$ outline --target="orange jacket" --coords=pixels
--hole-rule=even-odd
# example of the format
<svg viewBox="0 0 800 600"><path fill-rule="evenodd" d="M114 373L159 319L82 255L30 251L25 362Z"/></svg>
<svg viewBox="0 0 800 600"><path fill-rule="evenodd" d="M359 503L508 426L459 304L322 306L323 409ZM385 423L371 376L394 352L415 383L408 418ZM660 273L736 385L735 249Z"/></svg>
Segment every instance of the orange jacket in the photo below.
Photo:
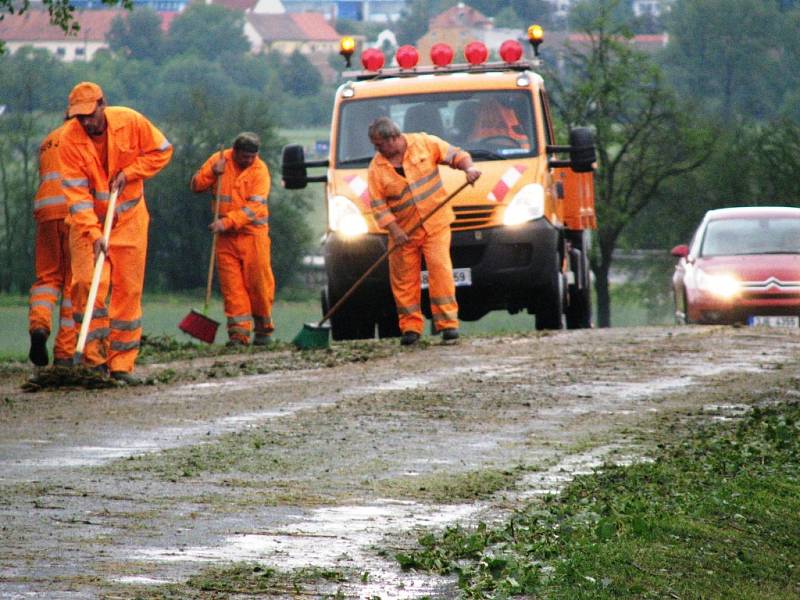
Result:
<svg viewBox="0 0 800 600"><path fill-rule="evenodd" d="M522 129L516 113L512 108L506 107L499 102L495 100L488 105L481 107L472 135L474 139L497 137L508 137L518 141L521 147L529 148L529 142L527 136Z"/></svg>
<svg viewBox="0 0 800 600"><path fill-rule="evenodd" d="M231 230L241 233L248 233L261 228L268 228L268 199L271 183L271 179L267 165L257 156L252 164L242 171L233 160L233 149L226 149L223 153L225 168L220 183L220 198L219 215L222 219L226 230ZM217 177L212 170L213 165L219 160L219 153L214 153L199 169L192 178L191 187L194 192L210 190L213 195L215 191ZM212 211L216 208L212 200Z"/></svg>
<svg viewBox="0 0 800 600"><path fill-rule="evenodd" d="M39 185L34 202L34 217L37 223L67 218L67 201L62 188L62 177L59 153L59 142L62 131L66 123L62 124L51 132L44 138L39 148Z"/></svg>
<svg viewBox="0 0 800 600"><path fill-rule="evenodd" d="M98 155L94 145L76 118L65 124L61 138L60 155L62 165L63 185L69 208L68 222L79 234L88 236L93 241L102 237L102 226L110 196L110 180L122 170L128 181L116 200L115 225L126 221L141 210L147 212L143 194L143 180L156 174L170 161L173 151L172 146L162 133L140 113L125 107L106 107L105 112L108 128L108 173Z"/></svg>
<svg viewBox="0 0 800 600"><path fill-rule="evenodd" d="M383 155L377 152L370 164L368 172L368 183L372 209L379 227L385 228L394 221L407 232L429 214L447 195L439 175L438 164L447 164L454 169L465 158L470 157L467 153L435 136L422 133L403 134L408 146L402 159L405 177L401 176ZM449 225L454 219L452 208L448 204L422 225L426 231L433 232Z"/></svg>

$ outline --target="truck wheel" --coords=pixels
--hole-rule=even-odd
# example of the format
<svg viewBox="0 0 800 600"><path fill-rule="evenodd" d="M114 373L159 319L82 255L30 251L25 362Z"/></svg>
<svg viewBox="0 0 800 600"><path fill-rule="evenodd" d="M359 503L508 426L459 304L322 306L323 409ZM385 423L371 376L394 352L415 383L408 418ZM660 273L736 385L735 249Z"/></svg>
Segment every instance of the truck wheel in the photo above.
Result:
<svg viewBox="0 0 800 600"><path fill-rule="evenodd" d="M582 261L582 268L573 270L581 273L584 275L581 288L577 284L569 286L569 302L566 312L566 321L568 329L573 329L590 328L592 323L591 286L590 269L588 257L581 251L578 260Z"/></svg>
<svg viewBox="0 0 800 600"><path fill-rule="evenodd" d="M557 330L563 328L564 299L564 278L559 266L559 258L557 255L554 268L549 276L548 284L539 289L539 294L536 313L536 330Z"/></svg>
<svg viewBox="0 0 800 600"><path fill-rule="evenodd" d="M375 321L369 314L364 311L360 311L352 306L348 306L346 301L330 318L331 334L333 340L337 341L355 339L370 339L375 337ZM326 313L333 304L330 300L329 290L325 289L322 294L322 304L323 314Z"/></svg>
<svg viewBox="0 0 800 600"><path fill-rule="evenodd" d="M401 333L397 315L393 313L383 314L378 315L377 320L378 336L380 339L400 337Z"/></svg>

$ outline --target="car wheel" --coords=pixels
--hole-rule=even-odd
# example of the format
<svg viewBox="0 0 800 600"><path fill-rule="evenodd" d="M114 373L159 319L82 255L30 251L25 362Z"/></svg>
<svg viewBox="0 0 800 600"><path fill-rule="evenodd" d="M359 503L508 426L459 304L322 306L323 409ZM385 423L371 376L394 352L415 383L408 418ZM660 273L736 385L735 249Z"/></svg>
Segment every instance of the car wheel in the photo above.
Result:
<svg viewBox="0 0 800 600"><path fill-rule="evenodd" d="M536 330L558 330L563 328L564 298L565 293L564 279L563 274L559 267L561 258L557 256L552 270L548 277L548 281L546 285L539 288L536 313Z"/></svg>

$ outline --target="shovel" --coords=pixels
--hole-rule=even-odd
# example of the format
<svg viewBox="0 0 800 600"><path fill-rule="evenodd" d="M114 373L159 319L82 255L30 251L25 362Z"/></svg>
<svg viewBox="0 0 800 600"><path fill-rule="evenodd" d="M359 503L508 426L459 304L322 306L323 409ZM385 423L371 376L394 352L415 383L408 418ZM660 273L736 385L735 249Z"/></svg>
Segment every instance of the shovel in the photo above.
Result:
<svg viewBox="0 0 800 600"><path fill-rule="evenodd" d="M82 362L84 352L99 286L105 259L106 253L101 250L96 259L93 275L76 346L73 358L73 363L79 366ZM114 189L111 193L104 222L103 233L102 239L106 248L108 247L116 203L119 191L118 189Z"/></svg>
<svg viewBox="0 0 800 600"><path fill-rule="evenodd" d="M213 274L218 233L214 232L212 238L211 253L208 271L204 307L202 313L192 309L178 325L179 329L193 337L210 344L214 342L218 328L220 323L207 316L212 288ZM221 176L217 177L215 192L215 208L214 221L218 220L219 212ZM223 155L223 146L220 145L220 159Z"/></svg>
<svg viewBox="0 0 800 600"><path fill-rule="evenodd" d="M303 328L293 340L293 343L299 350L329 348L329 337L330 325L324 325L330 318L356 290L371 273L393 252L401 245L396 244L385 251L359 278L331 308L325 313L320 321L316 323L305 323ZM465 182L437 205L407 232L409 236L422 226L425 222L448 203L454 197L470 184Z"/></svg>

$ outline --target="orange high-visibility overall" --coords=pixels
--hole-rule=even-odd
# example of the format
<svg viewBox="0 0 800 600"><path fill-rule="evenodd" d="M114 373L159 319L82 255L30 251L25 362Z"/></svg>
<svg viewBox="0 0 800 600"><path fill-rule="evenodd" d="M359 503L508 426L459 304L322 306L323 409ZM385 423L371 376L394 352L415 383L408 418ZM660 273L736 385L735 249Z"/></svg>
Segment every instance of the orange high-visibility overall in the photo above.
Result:
<svg viewBox="0 0 800 600"><path fill-rule="evenodd" d="M271 244L268 225L268 202L271 180L267 165L258 157L246 169L241 169L233 159L233 149L226 149L223 153L225 168L220 181L220 198L219 215L226 229L217 237L216 256L229 339L249 343L252 331L258 336L267 336L273 332L272 308L274 299L275 283L271 265ZM193 177L191 187L193 191L215 190L217 177L211 168L220 158L216 152L201 167ZM212 200L212 212L216 208Z"/></svg>
<svg viewBox="0 0 800 600"><path fill-rule="evenodd" d="M68 237L69 228L65 223L67 212L67 202L61 186L62 176L59 157L59 141L63 124L47 135L39 147L39 185L34 202L34 218L36 222L35 247L35 267L36 279L30 291L29 332L38 329L51 330L52 312L60 296L61 300L58 332L54 344L54 359L69 360L73 354L77 336L70 296L71 276Z"/></svg>
<svg viewBox="0 0 800 600"><path fill-rule="evenodd" d="M425 325L421 309L421 260L424 255L429 275L429 294L435 331L458 327L458 313L450 252L450 225L455 217L449 203L429 219L411 235L409 241L389 256L390 280L398 314L399 326L402 332L412 331L421 334ZM378 225L385 228L394 220L407 233L448 196L440 178L438 164L447 164L453 168L470 155L435 136L424 134L403 134L408 145L403 159L404 176L400 175L384 156L377 152L369 166L368 180L371 205ZM394 241L390 235L389 247L394 248Z"/></svg>
<svg viewBox="0 0 800 600"><path fill-rule="evenodd" d="M149 217L143 193L144 179L154 176L169 162L174 149L164 135L141 114L125 107L106 107L105 114L107 122L106 161L76 119L68 122L63 131L60 148L64 189L68 201L73 282L72 297L76 326L85 318L91 319L83 360L90 366L106 364L111 371L132 372L138 353L141 335L141 301L144 278ZM110 197L110 180L123 170L128 181L117 197L106 259L96 301L90 315L86 314L86 304L94 267L93 243L102 237L102 230ZM110 302L105 305L110 285L111 291Z"/></svg>

